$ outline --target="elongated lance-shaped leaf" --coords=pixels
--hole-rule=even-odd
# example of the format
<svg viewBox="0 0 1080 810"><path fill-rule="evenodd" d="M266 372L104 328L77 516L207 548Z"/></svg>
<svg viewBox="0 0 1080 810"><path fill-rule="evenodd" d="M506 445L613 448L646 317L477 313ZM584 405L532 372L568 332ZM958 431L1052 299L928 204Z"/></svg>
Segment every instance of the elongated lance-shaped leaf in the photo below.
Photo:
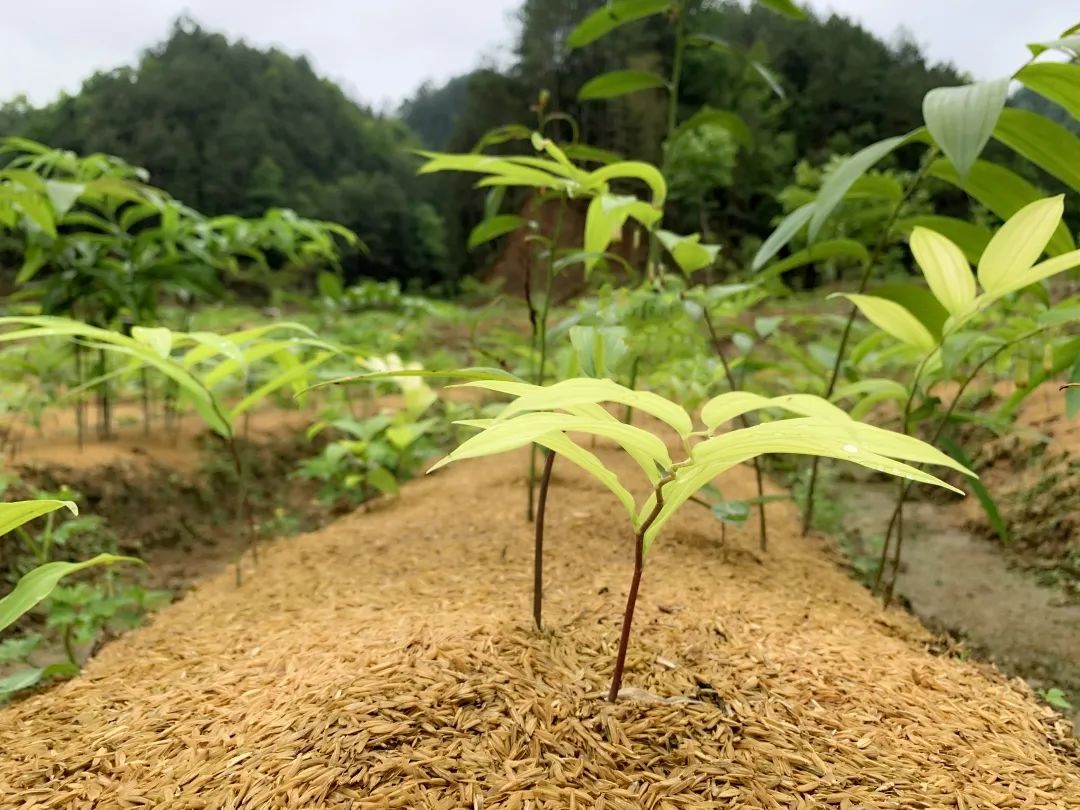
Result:
<svg viewBox="0 0 1080 810"><path fill-rule="evenodd" d="M78 516L78 508L74 502L61 500L40 499L34 500L0 503L0 538L22 525L43 515L65 508L73 514Z"/></svg>
<svg viewBox="0 0 1080 810"><path fill-rule="evenodd" d="M900 146L912 140L916 133L911 133L907 135L891 137L866 147L847 159L828 174L816 199L808 230L809 242L815 241L822 227L856 180L877 163Z"/></svg>
<svg viewBox="0 0 1080 810"><path fill-rule="evenodd" d="M966 179L961 180L949 162L942 158L931 164L927 174L956 186L971 196L1002 220L1007 220L1025 206L1046 196L1029 182L1005 167L985 161L977 161ZM1062 223L1056 231L1047 248L1050 255L1058 255L1077 249L1067 227ZM948 236L963 246L955 237L942 230ZM977 263L978 257L972 260Z"/></svg>
<svg viewBox="0 0 1080 810"><path fill-rule="evenodd" d="M76 337L85 339L91 347L125 354L136 357L145 364L156 369L177 383L209 427L222 435L230 435L231 425L224 420L212 395L196 377L169 358L165 358L149 347L127 336L69 319L49 316L8 316L0 319L0 327L10 325L23 325L31 328L0 333L0 342L49 337Z"/></svg>
<svg viewBox="0 0 1080 810"><path fill-rule="evenodd" d="M962 178L966 176L988 142L1007 99L1010 80L1005 78L954 87L943 87L930 90L923 99L923 113L928 131Z"/></svg>
<svg viewBox="0 0 1080 810"><path fill-rule="evenodd" d="M1073 63L1040 62L1028 64L1015 74L1015 78L1024 83L1027 87L1063 108L1075 119L1080 120L1080 65ZM1075 40L1080 45L1080 36Z"/></svg>
<svg viewBox="0 0 1080 810"><path fill-rule="evenodd" d="M897 231L909 233L920 227L933 231L943 236L960 248L965 259L972 265L977 264L992 237L991 231L984 226L953 217L934 215L920 215L899 220L896 224Z"/></svg>
<svg viewBox="0 0 1080 810"><path fill-rule="evenodd" d="M74 573L91 567L122 562L142 563L139 559L105 554L101 554L91 559L80 563L58 562L47 563L29 572L20 579L12 592L0 599L0 631L4 630L41 601L49 596L61 579Z"/></svg>
<svg viewBox="0 0 1080 810"><path fill-rule="evenodd" d="M994 138L1036 165L1075 191L1080 191L1080 138L1061 125L1046 117L1025 109L1007 108L1002 113L994 132Z"/></svg>
<svg viewBox="0 0 1080 810"><path fill-rule="evenodd" d="M703 442L694 448L691 465L677 469L675 480L663 489L664 506L645 534L645 548L649 548L665 524L688 499L717 476L734 466L766 453L783 453L821 456L851 461L874 470L920 482L937 485L963 494L960 490L933 476L905 463L867 448L866 444L888 448L893 452L919 456L916 460L942 456L950 461L948 466L975 475L961 465L927 445L928 449L915 451L910 443L901 441L894 445L882 441L875 434L859 432L856 427L870 427L853 421L847 424L813 417L805 417L763 424L730 432ZM639 515L649 514L655 503L654 495L639 508ZM924 444L913 438L883 431L891 436Z"/></svg>
<svg viewBox="0 0 1080 810"><path fill-rule="evenodd" d="M791 0L757 0L760 4L777 13L792 19L806 19L806 13L795 3Z"/></svg>
<svg viewBox="0 0 1080 810"><path fill-rule="evenodd" d="M1064 212L1064 201L1063 194L1031 203L1012 216L995 234L979 262L978 272L979 282L988 293L994 295L1010 286L1011 282L1027 274L1045 250L1050 239L1060 223Z"/></svg>
<svg viewBox="0 0 1080 810"><path fill-rule="evenodd" d="M134 326L131 331L131 337L140 343L148 347L163 358L169 358L173 345L173 333L166 327L146 327Z"/></svg>
<svg viewBox="0 0 1080 810"><path fill-rule="evenodd" d="M650 71L626 69L609 72L595 77L584 84L578 94L579 101L600 100L610 99L649 89L667 88L667 82L660 76Z"/></svg>
<svg viewBox="0 0 1080 810"><path fill-rule="evenodd" d="M712 431L727 422L753 411L769 409L783 409L804 416L813 416L832 420L849 421L848 414L823 398L807 394L782 395L770 398L747 392L734 391L721 394L708 401L702 408L701 417L707 428Z"/></svg>
<svg viewBox="0 0 1080 810"><path fill-rule="evenodd" d="M566 44L571 48L580 48L600 39L620 26L667 11L672 7L672 0L610 0L605 5L585 18L570 34Z"/></svg>
<svg viewBox="0 0 1080 810"><path fill-rule="evenodd" d="M751 269L756 272L762 268L787 245L796 234L803 229L813 216L816 206L816 202L810 202L791 212L782 220L758 250L752 261Z"/></svg>
<svg viewBox="0 0 1080 810"><path fill-rule="evenodd" d="M316 337L315 333L303 324L295 322L280 322L242 330L221 336L210 337L211 333L201 332L181 333L175 337L180 342L190 341L196 345L185 353L181 361L185 368L191 368L220 354L236 358L236 351L247 344L259 340L276 331L292 332L312 338ZM225 344L232 344L232 349Z"/></svg>
<svg viewBox="0 0 1080 810"><path fill-rule="evenodd" d="M834 239L817 242L802 250L795 252L784 259L770 265L763 270L759 278L773 278L791 270L810 264L844 258L863 263L870 258L867 249L859 242L849 239Z"/></svg>
<svg viewBox="0 0 1080 810"><path fill-rule="evenodd" d="M468 249L473 250L480 246L523 227L528 222L525 218L515 215L499 215L483 221L475 227L469 235L468 244Z"/></svg>
<svg viewBox="0 0 1080 810"><path fill-rule="evenodd" d="M454 461L498 454L524 446L537 441L539 437L552 432L578 432L610 438L623 447L631 447L649 456L662 467L669 468L672 463L666 447L658 437L640 428L619 423L564 414L540 412L523 414L514 419L498 420L476 436L470 438L429 470L433 471Z"/></svg>
<svg viewBox="0 0 1080 810"><path fill-rule="evenodd" d="M667 196L667 184L661 171L651 164L639 161L624 161L604 166L590 173L587 177L588 188L595 189L605 188L606 184L616 180L638 180L645 183L651 189L653 197L652 204L658 208L662 208Z"/></svg>
<svg viewBox="0 0 1080 810"><path fill-rule="evenodd" d="M943 235L917 226L910 237L910 248L933 294L953 317L962 317L970 312L976 295L975 277L961 249Z"/></svg>
<svg viewBox="0 0 1080 810"><path fill-rule="evenodd" d="M632 495L623 485L616 474L604 465L596 455L577 444L562 432L554 432L538 437L537 443L558 454L586 471L613 493L626 510L632 522L637 520L636 505Z"/></svg>
<svg viewBox="0 0 1080 810"><path fill-rule="evenodd" d="M296 386L296 395L298 396L308 389L306 382L312 370L334 356L334 352L321 352L314 357L293 367L286 369L249 394L230 411L230 418L234 420L238 416L256 405L274 392L290 385Z"/></svg>
<svg viewBox="0 0 1080 810"><path fill-rule="evenodd" d="M919 319L903 306L887 299L869 295L851 294L835 294L849 300L876 326L902 342L923 352L931 352L937 345L937 341L933 335Z"/></svg>
<svg viewBox="0 0 1080 810"><path fill-rule="evenodd" d="M687 236L682 236L666 230L660 230L656 232L661 243L670 254L680 269L686 274L690 274L714 264L721 249L719 245L700 244L700 234L694 234Z"/></svg>
<svg viewBox="0 0 1080 810"><path fill-rule="evenodd" d="M529 411L543 411L573 407L579 405L612 402L628 406L649 414L666 423L682 436L688 436L693 430L692 420L684 409L667 399L651 392L633 390L607 379L589 379L579 378L560 382L520 396L500 414L499 419L507 419L515 415ZM467 384L476 387L488 387L485 382Z"/></svg>
<svg viewBox="0 0 1080 810"><path fill-rule="evenodd" d="M1020 273L1006 285L992 294L987 293L980 297L980 301L984 301L985 306L1002 297L1065 271L1073 269L1080 266L1080 250L1057 256L1037 264L1026 273Z"/></svg>
<svg viewBox="0 0 1080 810"><path fill-rule="evenodd" d="M321 382L305 388L302 393L335 385L376 382L401 377L408 377L500 381L525 384L515 375L502 369L481 367L452 370L439 370L407 369L391 371L379 371L347 376Z"/></svg>

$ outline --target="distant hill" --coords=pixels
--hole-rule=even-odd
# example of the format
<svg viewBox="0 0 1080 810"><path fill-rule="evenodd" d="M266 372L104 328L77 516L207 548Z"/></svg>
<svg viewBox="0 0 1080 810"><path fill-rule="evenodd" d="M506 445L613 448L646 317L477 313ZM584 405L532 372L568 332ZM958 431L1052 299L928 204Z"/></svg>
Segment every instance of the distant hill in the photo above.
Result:
<svg viewBox="0 0 1080 810"><path fill-rule="evenodd" d="M434 208L424 200L407 147L418 142L402 122L378 116L350 100L335 83L317 76L307 61L275 50L260 50L204 30L187 19L176 22L167 40L144 53L138 65L96 74L86 81L79 92L38 110L15 104L0 109L0 134L23 134L46 143L83 152L101 151L117 154L150 170L153 182L208 215L229 212L253 216L272 206L292 207L305 216L336 220L356 231L371 249L369 254L350 257L350 273L434 283L441 280L446 268L442 222Z"/></svg>

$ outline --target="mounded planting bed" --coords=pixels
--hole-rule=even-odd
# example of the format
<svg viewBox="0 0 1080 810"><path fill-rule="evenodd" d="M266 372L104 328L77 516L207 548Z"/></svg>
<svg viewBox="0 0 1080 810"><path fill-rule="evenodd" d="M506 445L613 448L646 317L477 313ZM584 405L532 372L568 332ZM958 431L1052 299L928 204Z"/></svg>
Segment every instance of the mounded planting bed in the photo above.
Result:
<svg viewBox="0 0 1080 810"><path fill-rule="evenodd" d="M257 569L247 565L242 587L224 571L104 650L73 681L0 710L0 794L3 807L313 808L852 808L1067 808L1080 806L1080 761L1070 725L1037 702L1021 680L1009 681L992 668L934 653L933 639L907 613L882 608L832 561L821 543L799 537L797 517L788 505L770 506L770 550L758 553L755 527L726 534L705 509L685 508L649 555L621 701L605 702L634 551L625 515L606 491L567 464L557 464L548 513L546 631L534 632L530 614L532 527L524 521L522 454L456 466L408 486L400 500L345 518L322 531L264 546ZM721 480L732 497L753 495L753 471L738 469ZM605 462L622 472L617 455L598 449Z"/></svg>

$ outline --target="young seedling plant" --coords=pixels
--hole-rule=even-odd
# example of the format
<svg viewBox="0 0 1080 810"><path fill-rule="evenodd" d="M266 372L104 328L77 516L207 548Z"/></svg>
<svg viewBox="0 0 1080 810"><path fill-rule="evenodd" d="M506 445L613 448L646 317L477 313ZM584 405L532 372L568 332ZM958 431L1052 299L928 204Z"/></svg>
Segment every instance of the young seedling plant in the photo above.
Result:
<svg viewBox="0 0 1080 810"><path fill-rule="evenodd" d="M509 395L515 398L494 418L461 422L481 430L434 466L431 471L455 461L498 454L536 443L580 466L610 491L627 511L633 531L634 565L608 699L615 702L620 692L630 634L645 558L666 524L686 502L725 470L766 453L792 453L827 457L850 461L883 473L963 492L906 462L942 465L974 477L970 470L921 440L854 421L844 411L816 396L799 394L768 398L740 391L724 393L707 402L699 415L704 428L697 428L686 409L652 392L635 391L608 380L576 378L547 386L500 380L479 380L464 384ZM651 492L639 505L619 477L593 453L574 440L570 434L585 434L614 441L639 467L651 485ZM664 439L647 428L622 423L606 409L605 404L628 406L654 417L673 431L680 447L674 460ZM796 416L718 434L719 427L751 411L782 410Z"/></svg>

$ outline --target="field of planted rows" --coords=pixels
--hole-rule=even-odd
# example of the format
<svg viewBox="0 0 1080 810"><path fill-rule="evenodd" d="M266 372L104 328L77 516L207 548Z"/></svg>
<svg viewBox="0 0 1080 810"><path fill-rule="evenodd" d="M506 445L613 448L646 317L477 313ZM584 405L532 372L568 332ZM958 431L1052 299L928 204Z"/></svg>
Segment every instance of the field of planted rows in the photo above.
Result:
<svg viewBox="0 0 1080 810"><path fill-rule="evenodd" d="M791 76L767 64L765 48L718 40L713 27L736 11L683 0L610 0L563 21L567 64L630 47L625 66L582 80L571 102L546 89L529 96L527 121L512 117L461 148L420 149L407 137L392 146L403 189L435 182L447 210L425 203L386 228L313 216L304 204L204 214L126 157L32 139L39 127L0 133L0 808L778 808L1080 808L1080 222L1080 26L1048 34L1011 76L928 89L913 128L789 165L781 192L740 196L733 188L754 179L765 124L738 104L696 103L696 82L719 52L778 113L796 109ZM588 136L641 111L651 108L655 147L618 149ZM470 266L431 283L432 245L459 232ZM761 0L744 18L823 26L789 0ZM657 59L632 58L651 37L664 44ZM771 212L766 229L753 226L749 200Z"/></svg>

